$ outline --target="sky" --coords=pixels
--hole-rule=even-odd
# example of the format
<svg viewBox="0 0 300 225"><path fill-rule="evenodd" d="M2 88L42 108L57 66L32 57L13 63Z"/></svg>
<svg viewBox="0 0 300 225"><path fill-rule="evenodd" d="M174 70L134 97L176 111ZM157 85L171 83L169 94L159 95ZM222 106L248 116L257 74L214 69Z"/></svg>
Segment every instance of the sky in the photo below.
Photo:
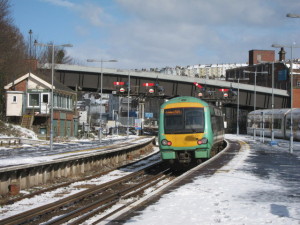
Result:
<svg viewBox="0 0 300 225"><path fill-rule="evenodd" d="M162 68L167 66L171 67L201 64L226 63L248 63L248 52L253 49L266 50L275 50L278 60L278 50L271 47L272 43L289 46L294 45L293 58L300 58L300 49L295 48L300 45L300 18L286 18L287 13L300 14L300 1L296 0L163 0L48 0L11 0L11 10L14 23L24 36L25 40L29 40L28 30L33 30L32 38L42 43L52 42L56 45L71 43L74 47L66 49L69 55L82 65L91 65L86 62L87 59L106 60L117 59L117 63L105 63L104 67L122 69ZM286 48L288 60L291 56L290 50Z"/></svg>

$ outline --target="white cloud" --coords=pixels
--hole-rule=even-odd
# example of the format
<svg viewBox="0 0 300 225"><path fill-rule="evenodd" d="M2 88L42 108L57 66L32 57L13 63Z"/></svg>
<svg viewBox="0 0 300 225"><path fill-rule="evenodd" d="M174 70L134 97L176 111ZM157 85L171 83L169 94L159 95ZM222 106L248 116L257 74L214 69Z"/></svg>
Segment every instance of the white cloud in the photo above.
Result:
<svg viewBox="0 0 300 225"><path fill-rule="evenodd" d="M266 19L269 20L273 15L272 9L264 7L263 1L259 0L209 0L211 1L203 0L166 0L162 1L158 0L145 1L137 0L117 0L117 2L125 8L130 14L134 14L137 18L148 21L151 20L155 22L158 21L163 24L166 23L186 23L212 25L229 25L243 22L249 24L265 24Z"/></svg>
<svg viewBox="0 0 300 225"><path fill-rule="evenodd" d="M42 0L42 1L51 3L52 4L57 5L62 7L66 7L71 9L74 8L75 4L69 1L65 0Z"/></svg>
<svg viewBox="0 0 300 225"><path fill-rule="evenodd" d="M79 25L78 24L75 28L76 32L77 33L82 36L88 36L89 33L90 35L90 33L86 27Z"/></svg>
<svg viewBox="0 0 300 225"><path fill-rule="evenodd" d="M156 67L210 63L222 63L239 62L243 63L248 61L248 51L252 49L271 49L271 44L275 42L279 43L292 42L300 43L298 27L300 22L293 22L285 17L287 12L300 13L300 2L291 0L208 0L153 0L149 1L141 0L118 0L112 1L110 7L106 6L107 2L90 1L77 3L61 0L44 0L73 11L82 19L75 28L82 38L83 34L89 40L81 40L81 44L77 45L86 47L77 51L81 58L87 58L91 56L86 50L89 42L94 47L88 48L92 51L96 49L101 58L119 58L118 66L132 68L151 67Z"/></svg>
<svg viewBox="0 0 300 225"><path fill-rule="evenodd" d="M86 20L91 24L95 26L103 26L104 22L103 21L106 16L102 8L95 4L93 4L89 2L85 2L81 4L76 4L70 1L66 0L43 0L43 1L51 3L51 4L66 8L75 12L79 14L82 19Z"/></svg>

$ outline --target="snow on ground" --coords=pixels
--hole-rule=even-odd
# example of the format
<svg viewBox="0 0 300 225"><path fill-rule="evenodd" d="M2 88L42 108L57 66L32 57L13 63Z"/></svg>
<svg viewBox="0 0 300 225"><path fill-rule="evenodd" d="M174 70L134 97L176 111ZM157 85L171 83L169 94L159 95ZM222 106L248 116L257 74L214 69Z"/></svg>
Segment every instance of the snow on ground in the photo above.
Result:
<svg viewBox="0 0 300 225"><path fill-rule="evenodd" d="M22 127L17 125L13 125L11 124L5 123L6 126L10 126L13 128L11 129L18 130L21 134L22 135L17 138L27 138L36 140L38 139L37 135L33 131ZM6 135L2 134L1 135L1 130L0 133L0 138L10 138L15 137L11 135L11 136Z"/></svg>
<svg viewBox="0 0 300 225"><path fill-rule="evenodd" d="M22 145L22 147L17 149L10 147L0 147L0 167L18 165L23 164L33 164L55 160L55 159L65 157L82 154L86 154L90 152L103 151L105 146L108 146L112 144L123 143L129 141L138 144L146 139L140 139L134 135L129 135L128 140L126 136L109 136L102 139L102 144L97 141L92 142L86 139L80 140L73 140L72 142L60 143L54 143L54 148L51 154L49 151L49 144L35 144L34 146L30 145Z"/></svg>
<svg viewBox="0 0 300 225"><path fill-rule="evenodd" d="M219 170L217 173L210 177L206 177L200 176L194 179L193 183L185 185L165 195L155 203L149 206L138 215L130 219L126 224L171 224L169 225L183 224L220 225L218 224L233 225L243 224L248 225L268 224L285 225L300 224L300 192L296 193L290 193L289 185L285 185L285 181L278 178L277 174L273 174L269 171L269 177L260 176L252 172L260 165L252 163L252 158L256 156L256 151L262 151L259 147L263 147L265 150L279 152L287 154L287 146L279 147L272 147L256 142L257 146L243 143L241 152L230 162ZM284 176L290 176L290 173L299 172L300 167L299 163L289 169ZM236 138L251 141L252 137L242 136L226 135L230 139ZM300 143L295 143L295 148L299 154L300 147ZM300 180L298 179L293 190L298 190ZM286 141L280 140L280 143L286 143ZM290 155L290 157L296 157L296 155ZM279 167L284 165L276 165Z"/></svg>
<svg viewBox="0 0 300 225"><path fill-rule="evenodd" d="M85 190L89 186L98 185L114 180L148 166L156 162L160 159L159 155L155 155L144 161L143 162L139 162L134 165L123 168L118 169L111 172L103 176L89 180L80 181L73 183L67 187L58 188L58 189L41 194L28 199L24 199L13 204L2 206L0 208L0 220L20 213L43 205L51 203ZM21 190L21 193L25 194L29 194L27 191ZM157 146L154 150L154 152L158 152Z"/></svg>

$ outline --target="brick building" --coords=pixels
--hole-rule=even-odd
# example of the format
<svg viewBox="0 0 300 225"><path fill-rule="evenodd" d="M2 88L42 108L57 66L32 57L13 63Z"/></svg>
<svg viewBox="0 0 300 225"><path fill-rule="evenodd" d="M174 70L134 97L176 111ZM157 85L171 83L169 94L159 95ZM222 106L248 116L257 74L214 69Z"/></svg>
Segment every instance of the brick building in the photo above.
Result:
<svg viewBox="0 0 300 225"><path fill-rule="evenodd" d="M282 47L279 53L279 61L275 61L275 51L271 50L253 50L249 51L249 66L240 67L238 68L228 69L226 72L226 80L233 82L238 82L238 78L241 83L242 83L266 87L272 87L272 81L273 67L274 69L274 88L286 90L290 92L291 90L290 62L285 61L285 52ZM300 66L299 62L294 60L293 63L293 108L300 108ZM261 72L268 72L265 74ZM255 71L256 73L256 80L255 77Z"/></svg>
<svg viewBox="0 0 300 225"><path fill-rule="evenodd" d="M21 124L22 126L33 130L42 137L47 139L50 137L51 107L51 93L52 87L51 82L51 78L41 75L37 75L30 73L28 73L10 83L4 87L6 90L6 115L10 120ZM75 92L54 79L53 84L53 137L64 137L77 136L77 117L75 108L76 104L76 92Z"/></svg>
<svg viewBox="0 0 300 225"><path fill-rule="evenodd" d="M250 50L249 53L249 66L257 64L261 62L274 62L275 60L275 51L273 50Z"/></svg>

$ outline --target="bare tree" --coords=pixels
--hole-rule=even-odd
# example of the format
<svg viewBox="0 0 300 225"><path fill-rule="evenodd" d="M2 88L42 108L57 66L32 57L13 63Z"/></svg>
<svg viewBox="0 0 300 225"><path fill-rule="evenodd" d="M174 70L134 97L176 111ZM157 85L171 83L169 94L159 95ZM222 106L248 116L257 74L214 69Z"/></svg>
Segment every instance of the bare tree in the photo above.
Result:
<svg viewBox="0 0 300 225"><path fill-rule="evenodd" d="M50 42L48 47L39 46L35 46L36 57L39 62L39 63L43 64L52 62L52 46L51 48L52 43ZM55 63L60 64L74 64L74 60L69 56L67 54L66 50L62 47L55 47L54 50L54 59Z"/></svg>
<svg viewBox="0 0 300 225"><path fill-rule="evenodd" d="M13 24L13 20L10 14L10 7L9 0L0 0L0 53L0 96L1 94L0 103L0 115L2 118L4 111L4 86L15 79L18 76L26 71L26 65L25 61L26 57L26 49L23 37L20 32L18 28Z"/></svg>

